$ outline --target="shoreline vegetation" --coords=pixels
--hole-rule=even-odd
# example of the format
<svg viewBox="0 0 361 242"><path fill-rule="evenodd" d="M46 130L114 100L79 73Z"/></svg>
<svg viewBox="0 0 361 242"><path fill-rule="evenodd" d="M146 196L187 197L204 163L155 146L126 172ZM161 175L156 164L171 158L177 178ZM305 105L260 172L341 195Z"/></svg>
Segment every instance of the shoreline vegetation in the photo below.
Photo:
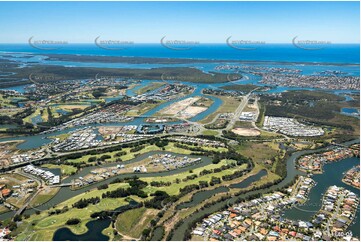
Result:
<svg viewBox="0 0 361 242"><path fill-rule="evenodd" d="M44 55L48 57L47 60L66 61L89 62L117 63L118 62L132 64L171 64L194 63L206 63L229 62L245 63L274 64L295 64L316 65L323 64L323 65L346 66L357 66L361 64L357 63L344 63L322 62L295 62L281 61L241 60L214 59L196 58L177 58L173 57L169 58L163 57L138 57L116 56L85 55L59 54L33 54L36 55Z"/></svg>
<svg viewBox="0 0 361 242"><path fill-rule="evenodd" d="M163 67L147 69L117 68L101 68L79 67L67 67L60 65L51 65L34 62L37 66L32 65L24 68L19 68L20 64L12 60L6 59L6 54L2 54L5 58L2 62L7 67L6 71L12 75L1 78L0 83L0 88L11 87L33 83L29 79L30 74L52 75L51 81L55 81L73 79L80 79L95 78L96 75L103 76L111 76L119 78L133 78L138 79L161 80L165 81L172 80L200 83L223 83L231 81L227 76L230 74L214 72L205 73L193 67ZM46 56L45 61L70 61L84 63L113 63L136 64L180 64L203 63L226 63L259 64L302 65L313 66L317 65L336 66L359 66L359 63L343 63L321 62L296 62L279 61L225 60L193 58L138 57L112 56L86 55L60 54L45 54L29 53L29 55L35 56L39 55ZM243 76L236 74L240 77L234 79L239 79Z"/></svg>
<svg viewBox="0 0 361 242"><path fill-rule="evenodd" d="M227 74L214 72L206 73L198 69L189 67L166 67L146 69L120 68L102 68L80 67L69 67L50 65L39 65L35 66L30 66L22 68L18 68L10 69L17 73L10 77L4 78L0 80L0 88L16 86L28 84L33 84L29 78L30 74L34 76L39 75L41 76L46 75L52 77L49 79L40 81L44 83L64 80L83 79L109 79L107 78L114 79L120 78L131 79L159 80L166 81L175 81L199 83L222 83L229 82ZM240 74L237 79L241 78Z"/></svg>

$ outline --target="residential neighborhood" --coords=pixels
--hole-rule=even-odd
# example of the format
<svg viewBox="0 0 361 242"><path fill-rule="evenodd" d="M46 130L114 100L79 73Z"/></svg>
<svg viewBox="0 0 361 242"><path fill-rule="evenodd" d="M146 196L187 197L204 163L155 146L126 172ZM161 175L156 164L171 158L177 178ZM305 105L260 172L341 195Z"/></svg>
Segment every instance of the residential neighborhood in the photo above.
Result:
<svg viewBox="0 0 361 242"><path fill-rule="evenodd" d="M311 178L301 176L295 184L284 191L280 192L275 192L247 201L233 205L226 210L209 216L196 226L192 233L195 240L221 240L230 241L237 240L260 241L264 240L271 241L300 240L309 241L333 237L325 230L323 230L312 221L293 221L282 216L284 210L299 205L307 201L309 191L315 184ZM352 193L346 193L345 198L352 198ZM358 202L354 201L353 206L357 207ZM334 200L332 204L337 203Z"/></svg>
<svg viewBox="0 0 361 242"><path fill-rule="evenodd" d="M330 186L324 195L322 201L322 207L320 211L316 214L313 223L319 225L326 229L324 230L330 233L328 238L335 237L343 237L342 235L348 234L347 231L348 226L352 223L355 217L355 214L359 204L359 199L357 195L349 190L342 187ZM324 238L327 239L327 237Z"/></svg>
<svg viewBox="0 0 361 242"><path fill-rule="evenodd" d="M60 176L58 175L56 175L50 171L45 170L41 168L36 167L32 165L28 165L23 168L23 170L26 174L27 173L40 177L50 185L55 185L60 183Z"/></svg>
<svg viewBox="0 0 361 242"><path fill-rule="evenodd" d="M358 155L358 151L350 148L340 147L336 147L328 151L322 153L318 153L310 155L306 155L297 160L296 164L299 170L314 173L322 173L323 165L327 163L329 163L336 162L340 160Z"/></svg>
<svg viewBox="0 0 361 242"><path fill-rule="evenodd" d="M343 182L356 188L360 189L360 165L356 166L347 171L342 180Z"/></svg>
<svg viewBox="0 0 361 242"><path fill-rule="evenodd" d="M317 127L303 124L298 122L296 119L290 118L281 117L265 116L264 120L263 127L266 130L277 132L287 135L294 136L320 136L324 135L324 131L321 127Z"/></svg>

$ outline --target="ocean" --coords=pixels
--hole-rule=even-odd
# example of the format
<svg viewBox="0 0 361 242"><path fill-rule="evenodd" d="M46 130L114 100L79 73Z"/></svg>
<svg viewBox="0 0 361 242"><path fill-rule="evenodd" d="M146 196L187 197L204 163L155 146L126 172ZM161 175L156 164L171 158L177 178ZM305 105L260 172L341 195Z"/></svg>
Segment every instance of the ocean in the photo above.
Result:
<svg viewBox="0 0 361 242"><path fill-rule="evenodd" d="M299 48L292 44L266 44L260 45L253 49L242 50L230 47L226 44L200 44L192 46L188 49L175 50L164 47L160 44L137 44L129 45L127 49L115 50L103 49L98 47L94 44L64 44L60 49L52 50L43 50L37 49L28 44L0 44L0 52L17 52L43 54L64 54L87 55L114 56L137 57L152 57L175 58L209 59L220 60L255 61L296 62L321 63L348 64L360 64L360 48L359 44L328 44L319 49L312 50Z"/></svg>

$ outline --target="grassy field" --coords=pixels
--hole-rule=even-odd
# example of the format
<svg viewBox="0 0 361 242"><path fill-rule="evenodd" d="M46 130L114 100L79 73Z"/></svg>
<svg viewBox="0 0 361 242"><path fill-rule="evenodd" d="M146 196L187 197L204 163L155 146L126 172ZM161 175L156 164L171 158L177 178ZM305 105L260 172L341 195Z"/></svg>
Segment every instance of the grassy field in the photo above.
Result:
<svg viewBox="0 0 361 242"><path fill-rule="evenodd" d="M242 170L246 168L246 164L222 171L217 173L213 173L198 177L192 180L189 180L185 182L182 181L178 183L175 182L177 178L181 180L185 178L190 175L195 174L199 175L200 171L207 169L212 169L220 167L230 162L234 162L235 161L223 160L217 164L212 164L192 170L192 172L185 172L178 174L167 176L162 176L161 179L164 182L172 182L171 186L160 187L156 187L148 186L143 190L148 193L152 193L158 190L164 191L171 195L175 195L179 193L179 189L192 184L197 184L201 181L210 181L212 177L216 177L220 178L224 175L228 175L233 173L236 171ZM152 181L159 180L159 177L149 177L140 179L146 181L149 183Z"/></svg>
<svg viewBox="0 0 361 242"><path fill-rule="evenodd" d="M118 207L126 204L125 198L109 198L101 199L101 203L94 205L90 205L83 209L72 208L72 204L73 204L81 199L99 196L100 198L104 192L114 190L121 187L124 188L130 186L126 183L118 183L114 184L110 184L108 188L103 190L99 190L95 189L74 197L57 205L54 209L61 209L65 207L69 207L69 211L56 215L49 216L46 210L38 214L33 214L20 225L18 231L23 231L16 239L21 240L27 239L30 240L51 240L54 232L58 229L65 226L70 228L73 233L80 234L85 233L87 230L85 224L91 220L90 214L99 211L114 209ZM126 221L117 225L120 231L128 231L127 235L136 237L140 234L144 227L155 215L155 210L144 211L140 210L138 214L131 214L135 217L126 216L127 220L121 219L118 221ZM148 193L158 190L163 190L171 194L177 194L180 188L190 184L195 184L202 180L209 181L212 176L219 177L226 174L230 174L237 170L244 169L247 165L244 165L217 173L206 175L196 179L177 184L173 184L169 187L162 187L158 188L149 186L143 190ZM162 179L162 181L173 181L177 178L181 179L184 178L190 174L199 174L200 171L204 169L213 169L234 161L224 160L217 164L211 164L200 168L194 169L192 173L186 172L176 175L153 178L142 178L142 180L149 181L153 179ZM72 226L66 226L65 222L71 218L78 218L82 221L80 224ZM131 196L131 198L137 201L142 201L137 197ZM105 234L112 230L107 229L108 232L104 231ZM142 218L138 219L140 215ZM130 230L127 228L133 228Z"/></svg>
<svg viewBox="0 0 361 242"><path fill-rule="evenodd" d="M49 116L47 108L44 108L43 110L42 108L41 117L44 122L47 122L49 118L48 114ZM52 111L51 108L50 111ZM51 113L54 114L54 112Z"/></svg>
<svg viewBox="0 0 361 242"><path fill-rule="evenodd" d="M148 209L144 207L140 207L142 208L133 209L125 212L119 215L118 216L115 225L116 228L121 234L129 236L136 239L140 238L142 232L149 224L152 219L157 215L158 211L159 210L153 209Z"/></svg>
<svg viewBox="0 0 361 242"><path fill-rule="evenodd" d="M155 145L147 145L144 149L140 150L141 151L131 153L130 150L132 148L124 148L121 150L126 152L128 153L124 155L119 157L122 161L126 161L135 158L137 155L146 153L152 151L161 151L162 149ZM116 157L115 159L113 156L120 151L111 151L113 152L108 152L102 153L95 155L86 155L76 159L70 159L67 161L77 163L84 162L88 162L89 157L95 157L99 158L103 155L109 155L113 158L107 160L107 162L115 162ZM192 151L176 147L175 147L173 142L171 142L166 146L164 148L165 151L173 152L181 154L185 154L187 155L191 153Z"/></svg>
<svg viewBox="0 0 361 242"><path fill-rule="evenodd" d="M7 174L9 173L0 175L0 183L4 184L4 183L10 188L15 185L19 185L23 183L26 183L24 182L30 178L28 178L19 174L13 173L15 174Z"/></svg>
<svg viewBox="0 0 361 242"><path fill-rule="evenodd" d="M35 207L45 203L51 199L59 190L61 188L49 188L49 187L44 189L30 202L30 206L31 206Z"/></svg>
<svg viewBox="0 0 361 242"><path fill-rule="evenodd" d="M253 126L251 122L240 121L236 121L234 126L232 127L235 128L253 128Z"/></svg>
<svg viewBox="0 0 361 242"><path fill-rule="evenodd" d="M161 103L149 103L145 102L141 104L134 107L125 114L128 116L138 116L143 114L159 105Z"/></svg>
<svg viewBox="0 0 361 242"><path fill-rule="evenodd" d="M66 165L62 164L61 165L49 164L45 164L41 166L46 168L53 169L59 169L61 170L61 174L66 176L74 174L77 170L77 168L70 165Z"/></svg>
<svg viewBox="0 0 361 242"><path fill-rule="evenodd" d="M209 115L204 119L200 121L200 123L205 124L211 122L218 114L223 113L231 112L232 113L236 110L240 103L240 101L233 97L211 95L218 98L222 100L222 104L216 111Z"/></svg>
<svg viewBox="0 0 361 242"><path fill-rule="evenodd" d="M101 202L95 205L89 205L83 209L72 208L72 205L79 200L98 196L99 198L104 192L114 190L118 188L126 188L130 186L126 183L110 184L107 189L101 190L94 189L71 198L59 204L50 210L61 209L65 207L70 209L63 213L55 215L48 215L48 210L44 211L39 214L34 214L20 224L17 232L22 232L17 236L17 240L51 240L55 231L60 228L67 227L75 234L84 234L87 230L86 223L92 220L89 216L95 212L114 209L126 204L125 198L107 198L101 199ZM217 164L210 164L190 171L186 171L179 174L159 177L149 177L140 179L149 182L153 180L161 180L165 182L170 181L173 185L166 187L153 187L149 185L142 190L149 194L157 190L162 190L171 195L179 194L179 189L187 185L196 184L200 181L210 181L212 177L221 177L227 174L231 174L236 171L246 169L246 164L216 173L214 173L199 177L193 180L189 180L185 182L175 183L176 178L181 180L187 176L193 174L198 174L205 169L212 169L217 168L235 161L231 160L222 160ZM139 238L143 230L156 215L158 210L143 208L139 208L124 213L118 216L115 226L118 231L125 236L135 238ZM80 224L72 226L66 226L65 223L69 218L77 218L81 220ZM111 227L109 227L102 232L111 238L115 238ZM131 196L131 198L139 202L143 200L138 197ZM244 177L234 180L223 183L226 184L237 181L245 178ZM254 172L255 172L263 167L256 165ZM184 215L191 213L193 209L188 209ZM270 175L267 180L275 178Z"/></svg>
<svg viewBox="0 0 361 242"><path fill-rule="evenodd" d="M69 112L75 109L80 109L82 110L90 106L89 103L85 103L83 104L64 104L57 106L57 109L66 110L64 111L69 111Z"/></svg>
<svg viewBox="0 0 361 242"><path fill-rule="evenodd" d="M2 203L0 206L0 214L4 213L9 211L9 209L7 209Z"/></svg>
<svg viewBox="0 0 361 242"><path fill-rule="evenodd" d="M48 215L47 211L43 211L39 214L33 214L20 225L17 231L21 233L17 236L17 240L52 240L53 234L58 228L67 227L75 234L84 234L87 230L85 224L93 219L89 216L93 213L101 211L114 209L127 204L124 198L109 199L111 198L102 199L97 205L90 205L83 209L72 208L72 204L73 204L83 198L89 198L98 196L100 197L103 192L114 190L121 187L125 188L130 185L123 183L118 183L116 184L111 184L107 189L101 190L96 189L76 196L57 205L54 209L61 209L65 207L70 209L66 212L55 215ZM71 218L77 218L82 221L78 225L68 226L65 225L66 221ZM140 201L136 196L132 199Z"/></svg>
<svg viewBox="0 0 361 242"><path fill-rule="evenodd" d="M32 118L33 118L41 114L39 107L38 109L36 109L33 113L28 116L24 118L23 117L23 122L26 123L32 123Z"/></svg>
<svg viewBox="0 0 361 242"><path fill-rule="evenodd" d="M262 164L267 160L271 159L277 155L279 149L271 142L263 142L257 143L249 141L245 141L247 142L244 142L235 148L241 153L241 154L252 159L254 161L258 163Z"/></svg>
<svg viewBox="0 0 361 242"><path fill-rule="evenodd" d="M222 87L222 89L227 90L241 91L242 92L247 93L259 87L259 86L254 85L250 84L245 84L243 85L238 84L234 85L230 85Z"/></svg>
<svg viewBox="0 0 361 242"><path fill-rule="evenodd" d="M0 95L0 105L1 103L0 107L7 107L12 108L17 107L16 104L15 104L11 102L17 100L21 100L23 101L27 99L24 97L4 97L1 93Z"/></svg>
<svg viewBox="0 0 361 242"><path fill-rule="evenodd" d="M214 147L206 146L202 146L201 148L208 151L226 152L228 149L229 148L221 147ZM198 146L185 144L181 144L183 145L190 148L196 148L200 146Z"/></svg>
<svg viewBox="0 0 361 242"><path fill-rule="evenodd" d="M128 183L109 184L108 189L100 190L94 189L73 197L63 202L48 210L43 211L39 214L33 214L28 219L24 219L15 233L19 233L16 240L52 240L53 235L56 230L63 227L68 227L74 234L84 234L87 230L86 223L93 219L89 216L95 212L114 209L126 204L126 198L102 198L99 204L93 205L89 205L85 208L81 209L73 208L72 205L79 200L94 197L100 197L105 192L114 190L118 188L125 188L129 187ZM143 189L148 195L158 190L162 190L171 195L175 195L179 193L179 189L191 184L197 184L201 181L210 181L212 177L220 177L246 168L246 164L216 173L209 174L184 182L176 183L176 179L183 179L192 174L199 174L202 170L218 168L224 165L236 162L233 160L222 160L217 164L211 164L175 175L152 177L146 177L140 179L148 182L161 180L165 182L172 182L172 186L160 187L153 187L149 185ZM158 210L153 209L139 208L125 213L118 216L115 226L121 234L134 238L139 238L143 230L156 215ZM165 150L185 154L190 154L190 150L174 147L174 143L170 142L165 148ZM77 218L82 221L78 225L66 226L66 221L71 218ZM49 216L48 211L65 208L66 206L69 210L59 214ZM144 153L153 150L160 150L160 148L154 145L149 145L146 148L136 153ZM109 235L111 239L119 236L114 237L113 230L110 226L102 232ZM124 148L123 151L127 151L127 154L121 158L128 159L134 158L135 153L129 154L129 148ZM43 193L33 203L41 203L47 199ZM129 197L139 202L144 200L134 196ZM86 161L91 156L85 156L79 159ZM112 156L118 151L104 153ZM104 155L100 153L98 156Z"/></svg>
<svg viewBox="0 0 361 242"><path fill-rule="evenodd" d="M63 133L65 134L61 134L56 136L52 136L49 138L56 139L54 138L59 138L60 141L63 141L71 135L68 133Z"/></svg>
<svg viewBox="0 0 361 242"><path fill-rule="evenodd" d="M218 131L210 130L206 130L201 133L204 135L208 135L215 136L219 134Z"/></svg>
<svg viewBox="0 0 361 242"><path fill-rule="evenodd" d="M144 93L152 91L159 88L164 85L166 84L163 82L152 82L154 83L149 84L151 85L145 86L135 91L135 93L139 95L140 94L144 94Z"/></svg>

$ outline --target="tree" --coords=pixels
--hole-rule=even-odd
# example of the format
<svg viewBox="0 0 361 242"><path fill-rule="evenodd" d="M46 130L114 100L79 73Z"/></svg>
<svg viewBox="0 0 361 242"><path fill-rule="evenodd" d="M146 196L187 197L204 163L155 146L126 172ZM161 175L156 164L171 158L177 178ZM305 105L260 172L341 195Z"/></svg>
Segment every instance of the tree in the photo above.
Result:
<svg viewBox="0 0 361 242"><path fill-rule="evenodd" d="M150 229L148 228L144 229L142 232L142 236L143 238L147 238L148 237L150 233Z"/></svg>
<svg viewBox="0 0 361 242"><path fill-rule="evenodd" d="M70 219L65 223L68 225L75 225L80 223L82 221L80 219L76 218L72 218Z"/></svg>

